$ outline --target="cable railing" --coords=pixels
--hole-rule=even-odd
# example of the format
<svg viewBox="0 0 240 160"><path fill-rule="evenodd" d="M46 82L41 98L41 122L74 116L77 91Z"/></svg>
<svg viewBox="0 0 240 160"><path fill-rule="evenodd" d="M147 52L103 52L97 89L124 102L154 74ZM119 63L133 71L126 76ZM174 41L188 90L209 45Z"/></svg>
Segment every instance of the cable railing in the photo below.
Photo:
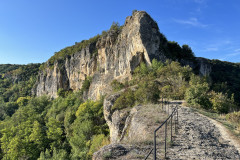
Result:
<svg viewBox="0 0 240 160"><path fill-rule="evenodd" d="M163 98L162 100L162 110L165 111L166 114L168 114L168 116L166 120L157 128L155 129L153 134L154 136L154 140L153 147L149 152L145 158L145 160L147 160L152 153L153 153L153 159L156 160L157 158L157 151L158 153L157 145L161 145L159 144L161 143L157 144L157 133L164 125L164 159L166 159L167 155L167 145L168 127L168 123L170 123L170 139L171 145L173 142L173 126L175 129L175 135L177 134L178 130L178 105L176 105L173 109L173 105L171 105L171 109L172 111L170 115L170 108L169 101L165 101L165 105L163 105ZM173 122L174 120L174 124Z"/></svg>

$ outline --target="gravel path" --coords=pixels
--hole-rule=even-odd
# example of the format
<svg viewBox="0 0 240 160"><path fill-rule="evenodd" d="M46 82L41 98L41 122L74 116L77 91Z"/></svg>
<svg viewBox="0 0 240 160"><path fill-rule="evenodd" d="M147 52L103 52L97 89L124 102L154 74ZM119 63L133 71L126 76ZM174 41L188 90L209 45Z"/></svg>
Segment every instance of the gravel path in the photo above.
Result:
<svg viewBox="0 0 240 160"><path fill-rule="evenodd" d="M177 160L184 159L182 160L191 159L211 160L213 159L222 160L228 159L239 160L240 156L238 150L232 145L230 143L223 135L223 130L212 120L201 115L197 113L192 112L190 108L184 107L179 108L179 127L180 125L179 133L176 138L174 142L174 146L171 148L169 148L167 156L170 159L179 159ZM226 138L226 132L225 135Z"/></svg>

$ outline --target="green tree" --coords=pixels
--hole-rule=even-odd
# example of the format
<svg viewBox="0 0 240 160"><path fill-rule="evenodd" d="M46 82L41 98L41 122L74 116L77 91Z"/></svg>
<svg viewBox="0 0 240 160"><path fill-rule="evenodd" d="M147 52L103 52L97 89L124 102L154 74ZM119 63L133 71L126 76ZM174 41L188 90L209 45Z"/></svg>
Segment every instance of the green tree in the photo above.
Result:
<svg viewBox="0 0 240 160"><path fill-rule="evenodd" d="M213 91L211 92L210 93L210 103L211 101L213 111L217 112L218 113L228 113L231 109L232 111L236 109L237 107L234 102L234 98L232 96L231 100L230 98L228 98L227 94L224 94L220 92L221 93L217 93Z"/></svg>
<svg viewBox="0 0 240 160"><path fill-rule="evenodd" d="M195 105L199 105L206 109L212 108L211 107L211 105L209 101L208 90L209 92L209 86L207 82L201 82L201 79L193 75L191 78L190 85L190 86L186 91L185 98L188 103L197 106Z"/></svg>
<svg viewBox="0 0 240 160"><path fill-rule="evenodd" d="M47 124L46 125L48 129L47 131L47 135L48 139L52 142L51 143L50 145L51 149L56 148L60 148L62 143L63 137L63 131L61 127L62 126L61 122L58 121L52 117L50 117Z"/></svg>
<svg viewBox="0 0 240 160"><path fill-rule="evenodd" d="M25 106L29 103L27 102L32 98L29 96L25 97L19 97L16 102L17 102L17 103L20 107Z"/></svg>
<svg viewBox="0 0 240 160"><path fill-rule="evenodd" d="M41 151L45 151L44 150L47 145L47 141L46 134L43 127L38 121L34 121L33 126L32 132L29 137L31 142L33 142L36 146L36 148L40 151L39 154Z"/></svg>

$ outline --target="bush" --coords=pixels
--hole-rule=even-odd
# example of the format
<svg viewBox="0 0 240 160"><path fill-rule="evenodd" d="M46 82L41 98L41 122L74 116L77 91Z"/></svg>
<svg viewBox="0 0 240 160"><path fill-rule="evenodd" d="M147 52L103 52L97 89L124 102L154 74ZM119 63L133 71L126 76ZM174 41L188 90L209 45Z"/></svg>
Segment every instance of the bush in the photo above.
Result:
<svg viewBox="0 0 240 160"><path fill-rule="evenodd" d="M130 107L133 107L135 103L135 99L133 91L130 89L126 89L123 93L115 102L112 108L112 110L114 110L119 109L119 110Z"/></svg>
<svg viewBox="0 0 240 160"><path fill-rule="evenodd" d="M136 90L135 95L135 99L140 103L149 103L147 102L156 103L158 101L159 97L159 95L160 91L159 91L157 83L153 82L155 81L146 82L148 81L144 81L139 84L139 88Z"/></svg>
<svg viewBox="0 0 240 160"><path fill-rule="evenodd" d="M100 135L94 135L91 141L91 145L88 153L89 157L91 157L93 153L97 151L102 147L109 144L110 142L108 137L103 134L98 134Z"/></svg>
<svg viewBox="0 0 240 160"><path fill-rule="evenodd" d="M227 113L231 110L229 109L235 109L236 107L236 105L234 103L234 99L229 99L227 96L227 94L224 94L220 92L221 93L217 93L213 91L210 94L210 103L211 101L213 111L217 112L218 113Z"/></svg>
<svg viewBox="0 0 240 160"><path fill-rule="evenodd" d="M195 75L191 76L190 85L190 86L186 91L185 95L185 99L188 103L193 105L196 106L201 106L202 108L209 109L211 108L211 104L210 103L208 94L209 88L208 84L207 82L203 82L198 76L193 76Z"/></svg>
<svg viewBox="0 0 240 160"><path fill-rule="evenodd" d="M93 78L88 76L83 82L81 90L84 91L88 90L90 86L92 79Z"/></svg>
<svg viewBox="0 0 240 160"><path fill-rule="evenodd" d="M124 85L120 82L116 81L118 80L113 80L111 83L111 85L114 91L118 91L124 88Z"/></svg>
<svg viewBox="0 0 240 160"><path fill-rule="evenodd" d="M235 123L240 124L240 111L238 112L233 112L226 115L226 119L231 122Z"/></svg>

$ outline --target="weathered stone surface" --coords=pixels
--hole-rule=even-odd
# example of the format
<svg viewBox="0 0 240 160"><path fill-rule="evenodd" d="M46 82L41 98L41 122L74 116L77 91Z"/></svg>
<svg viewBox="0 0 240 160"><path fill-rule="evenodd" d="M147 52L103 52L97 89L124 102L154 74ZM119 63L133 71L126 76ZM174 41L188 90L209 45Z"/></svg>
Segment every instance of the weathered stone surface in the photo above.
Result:
<svg viewBox="0 0 240 160"><path fill-rule="evenodd" d="M39 73L38 80L36 86L33 90L37 96L40 96L46 94L52 97L56 97L58 88L77 90L81 88L83 82L87 76L92 76L93 80L88 92L88 98L93 99L97 99L101 95L105 95L111 91L109 84L113 79L117 79L121 81L128 79L131 79L131 75L134 69L142 62L150 64L152 59L155 58L162 61L165 61L166 57L161 49L162 39L156 22L144 11L137 11L131 16L127 17L125 23L120 32L111 30L105 35L100 38L97 43L92 43L81 51L70 56L60 63L55 61L53 69L47 68ZM93 56L93 51L97 48L98 52L97 57Z"/></svg>
<svg viewBox="0 0 240 160"><path fill-rule="evenodd" d="M111 144L106 146L105 146L98 151L94 153L92 159L95 160L115 159L121 160L134 159L143 159L146 153L144 151L150 148L144 149L142 149L138 147L124 144Z"/></svg>
<svg viewBox="0 0 240 160"><path fill-rule="evenodd" d="M209 63L209 60L204 58L199 57L197 58L196 59L198 63L199 69L199 71L200 75L209 76L212 70L212 65L213 64Z"/></svg>
<svg viewBox="0 0 240 160"><path fill-rule="evenodd" d="M110 137L111 143L139 143L137 144L144 143L150 141L152 141L152 133L153 131L164 119L166 115L161 111L161 109L160 105L155 105L151 104L147 105L139 105L132 107L134 108L128 108L130 107L120 110L112 110L112 107L117 98L120 96L121 92L117 92L119 93L112 94L105 98L104 103L104 117L109 127L110 131ZM159 119L159 115L162 119Z"/></svg>
<svg viewBox="0 0 240 160"><path fill-rule="evenodd" d="M167 157L170 159L176 159L180 160L185 159L198 159L202 160L229 159L240 159L240 155L236 147L229 143L229 142L223 135L220 130L219 126L210 119L197 113L193 112L191 108L185 107L181 107L179 110L179 133L174 141L173 147L168 150Z"/></svg>

